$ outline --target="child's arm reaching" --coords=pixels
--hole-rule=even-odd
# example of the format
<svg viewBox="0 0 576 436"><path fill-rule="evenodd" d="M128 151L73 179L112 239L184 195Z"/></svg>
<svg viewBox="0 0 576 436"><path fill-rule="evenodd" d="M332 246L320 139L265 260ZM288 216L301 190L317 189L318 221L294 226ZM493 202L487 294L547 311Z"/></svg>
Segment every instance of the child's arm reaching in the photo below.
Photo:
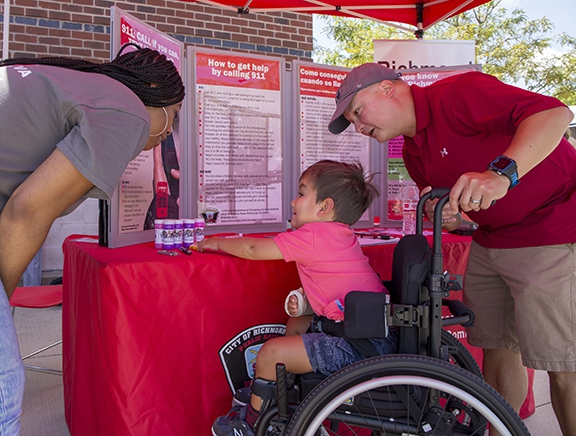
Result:
<svg viewBox="0 0 576 436"><path fill-rule="evenodd" d="M284 259L282 254L275 241L270 238L260 238L238 237L232 238L213 237L206 238L195 245L198 251L210 250L221 251L231 254L238 257L254 260L265 260Z"/></svg>

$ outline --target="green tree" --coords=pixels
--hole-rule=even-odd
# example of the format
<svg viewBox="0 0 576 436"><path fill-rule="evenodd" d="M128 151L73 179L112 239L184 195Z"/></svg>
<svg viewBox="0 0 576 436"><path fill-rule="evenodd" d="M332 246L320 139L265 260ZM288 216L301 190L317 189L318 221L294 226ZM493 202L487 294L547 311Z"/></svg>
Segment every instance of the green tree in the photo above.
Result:
<svg viewBox="0 0 576 436"><path fill-rule="evenodd" d="M553 29L553 25L547 17L530 21L522 9L516 9L510 12L499 6L502 0L493 1L437 24L424 33L424 39L465 40L476 40L476 62L481 64L484 72L494 75L504 82L518 85L530 90L555 97L570 105L576 105L576 38L566 34L549 36ZM323 17L327 24L326 33L336 44L331 48L315 47L314 58L317 62L350 67L373 61L373 39L414 39L414 34L368 20L349 19L338 17ZM552 49L555 42L561 49L560 51Z"/></svg>

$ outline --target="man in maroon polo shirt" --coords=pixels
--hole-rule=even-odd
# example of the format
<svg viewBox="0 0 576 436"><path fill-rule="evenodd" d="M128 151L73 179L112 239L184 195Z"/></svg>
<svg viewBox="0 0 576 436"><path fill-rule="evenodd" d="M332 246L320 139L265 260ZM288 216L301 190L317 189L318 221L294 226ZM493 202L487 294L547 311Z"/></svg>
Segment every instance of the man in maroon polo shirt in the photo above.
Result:
<svg viewBox="0 0 576 436"><path fill-rule="evenodd" d="M432 187L451 187L450 200L442 212L444 229L452 230L461 223L461 210L480 225L474 234L464 285L464 300L476 314L475 326L468 329L468 342L484 349L484 376L518 411L527 393L527 377L522 365L549 372L552 403L564 435L576 435L576 336L576 150L563 136L574 114L559 100L504 84L494 77L478 72L469 72L443 79L423 88L403 82L396 73L381 65L369 63L354 68L343 82L336 96L337 107L329 126L331 132L338 135L352 123L357 132L374 138L381 143L400 135L404 136L403 158L410 176L425 193ZM429 202L426 209L430 218L434 202Z"/></svg>

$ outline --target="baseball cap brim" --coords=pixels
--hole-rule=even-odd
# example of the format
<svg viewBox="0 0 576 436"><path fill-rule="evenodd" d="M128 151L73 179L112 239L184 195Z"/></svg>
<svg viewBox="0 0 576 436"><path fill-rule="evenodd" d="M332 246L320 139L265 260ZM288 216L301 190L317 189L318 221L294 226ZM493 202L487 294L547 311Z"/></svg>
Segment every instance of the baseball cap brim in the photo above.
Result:
<svg viewBox="0 0 576 436"><path fill-rule="evenodd" d="M350 123L344 116L343 114L354 97L356 93L354 92L339 101L337 105L336 109L330 122L328 127L330 132L333 134L340 134L349 127Z"/></svg>

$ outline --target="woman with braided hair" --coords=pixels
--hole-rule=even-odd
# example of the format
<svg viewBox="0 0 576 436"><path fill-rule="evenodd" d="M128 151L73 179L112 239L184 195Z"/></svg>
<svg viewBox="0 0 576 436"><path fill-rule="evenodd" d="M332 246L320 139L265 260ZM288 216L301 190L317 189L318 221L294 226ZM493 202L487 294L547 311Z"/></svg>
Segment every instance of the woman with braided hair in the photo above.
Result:
<svg viewBox="0 0 576 436"><path fill-rule="evenodd" d="M154 148L171 133L173 121L180 109L185 94L182 80L173 63L156 51L140 48L124 54L125 45L113 61L100 64L66 58L10 59L0 62L0 436L18 435L24 382L24 373L8 301L24 270L44 241L53 222L56 218L74 209L86 197L109 199L128 163L142 151Z"/></svg>

